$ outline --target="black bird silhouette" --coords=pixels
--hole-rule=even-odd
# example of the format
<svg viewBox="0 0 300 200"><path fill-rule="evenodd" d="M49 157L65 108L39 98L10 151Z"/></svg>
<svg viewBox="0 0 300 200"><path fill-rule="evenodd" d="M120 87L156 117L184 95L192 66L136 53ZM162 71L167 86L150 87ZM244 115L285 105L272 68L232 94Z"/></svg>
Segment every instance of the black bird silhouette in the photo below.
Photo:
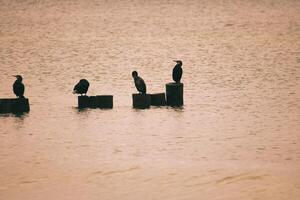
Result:
<svg viewBox="0 0 300 200"><path fill-rule="evenodd" d="M176 83L180 83L180 82L182 75L183 71L181 67L182 65L182 61L178 60L175 60L173 61L177 63L173 69L173 71L172 75L173 79Z"/></svg>
<svg viewBox="0 0 300 200"><path fill-rule="evenodd" d="M89 83L86 79L82 79L74 86L73 93L73 94L77 94L76 93L81 95L84 94L86 95L87 92L89 87Z"/></svg>
<svg viewBox="0 0 300 200"><path fill-rule="evenodd" d="M15 75L17 76L13 76L17 78L18 79L14 82L13 87L13 91L15 95L19 98L24 98L24 94L25 88L24 84L22 83L22 79L23 79L21 75Z"/></svg>
<svg viewBox="0 0 300 200"><path fill-rule="evenodd" d="M139 77L137 72L135 71L132 72L132 77L134 78L134 82L136 87L139 92L139 93L146 94L146 85L144 81L141 77Z"/></svg>

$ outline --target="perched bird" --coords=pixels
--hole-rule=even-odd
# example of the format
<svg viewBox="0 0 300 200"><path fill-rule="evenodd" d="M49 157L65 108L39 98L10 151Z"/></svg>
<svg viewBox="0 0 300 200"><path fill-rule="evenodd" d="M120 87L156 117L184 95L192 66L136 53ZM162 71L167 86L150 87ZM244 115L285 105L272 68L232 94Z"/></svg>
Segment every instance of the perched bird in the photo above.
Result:
<svg viewBox="0 0 300 200"><path fill-rule="evenodd" d="M15 75L17 76L13 76L17 78L18 79L14 82L13 87L13 91L15 95L19 98L24 98L24 94L25 88L24 84L22 82L22 78L23 80L22 76L18 75Z"/></svg>
<svg viewBox="0 0 300 200"><path fill-rule="evenodd" d="M176 83L180 83L180 82L182 75L183 71L181 67L182 65L182 61L178 60L175 60L173 61L177 63L173 69L173 71L172 75L173 79Z"/></svg>
<svg viewBox="0 0 300 200"><path fill-rule="evenodd" d="M146 85L144 81L141 77L139 77L137 72L135 71L132 72L132 77L134 78L134 82L136 87L139 92L139 93L146 94Z"/></svg>
<svg viewBox="0 0 300 200"><path fill-rule="evenodd" d="M81 95L84 94L86 95L87 92L89 87L89 83L86 79L82 79L74 86L73 93L73 94L77 94L76 93Z"/></svg>

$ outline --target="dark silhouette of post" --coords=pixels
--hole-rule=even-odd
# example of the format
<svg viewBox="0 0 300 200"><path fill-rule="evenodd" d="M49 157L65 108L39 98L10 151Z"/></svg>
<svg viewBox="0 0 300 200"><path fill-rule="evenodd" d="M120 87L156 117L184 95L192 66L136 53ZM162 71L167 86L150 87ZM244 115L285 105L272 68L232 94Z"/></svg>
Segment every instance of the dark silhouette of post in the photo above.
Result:
<svg viewBox="0 0 300 200"><path fill-rule="evenodd" d="M113 96L111 95L103 95L91 96L87 96L83 95L85 96L78 96L78 107L79 109L86 108L113 108Z"/></svg>
<svg viewBox="0 0 300 200"><path fill-rule="evenodd" d="M99 106L98 107L99 103L97 96L90 96L89 99L89 103L88 107L91 108L98 108Z"/></svg>
<svg viewBox="0 0 300 200"><path fill-rule="evenodd" d="M133 102L133 106L134 108L138 108L142 109L149 108L151 104L151 96L148 94L132 94Z"/></svg>
<svg viewBox="0 0 300 200"><path fill-rule="evenodd" d="M0 113L20 113L29 112L30 110L29 100L26 98L16 98L12 99L0 99Z"/></svg>
<svg viewBox="0 0 300 200"><path fill-rule="evenodd" d="M166 104L166 102L165 93L157 93L155 94L150 94L151 98L151 105L156 106L165 106Z"/></svg>
<svg viewBox="0 0 300 200"><path fill-rule="evenodd" d="M78 96L78 108L82 109L83 108L88 108L89 106L90 99L89 96Z"/></svg>
<svg viewBox="0 0 300 200"><path fill-rule="evenodd" d="M184 102L183 97L183 83L169 83L167 84L166 85L166 91L167 105L174 106L183 106Z"/></svg>
<svg viewBox="0 0 300 200"><path fill-rule="evenodd" d="M113 96L111 95L99 95L101 96L96 96L98 101L98 108L113 108Z"/></svg>

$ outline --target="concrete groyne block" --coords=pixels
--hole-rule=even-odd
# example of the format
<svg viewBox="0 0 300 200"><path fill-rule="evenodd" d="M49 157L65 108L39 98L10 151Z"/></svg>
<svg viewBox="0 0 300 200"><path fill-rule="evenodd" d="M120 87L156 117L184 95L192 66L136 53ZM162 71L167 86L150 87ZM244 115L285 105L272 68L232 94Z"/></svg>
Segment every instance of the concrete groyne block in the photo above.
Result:
<svg viewBox="0 0 300 200"><path fill-rule="evenodd" d="M26 98L10 98L6 99L0 99L0 113L18 113L29 112L30 110L29 100Z"/></svg>
<svg viewBox="0 0 300 200"><path fill-rule="evenodd" d="M150 94L151 98L151 105L156 106L165 106L166 104L166 100L165 93L156 93L154 94Z"/></svg>
<svg viewBox="0 0 300 200"><path fill-rule="evenodd" d="M148 94L132 94L133 102L133 107L136 108L140 108L142 109L149 108L151 104L151 96Z"/></svg>
<svg viewBox="0 0 300 200"><path fill-rule="evenodd" d="M184 87L183 83L169 83L167 84L166 85L166 93L167 105L174 106L183 106L184 102L183 97L183 87Z"/></svg>

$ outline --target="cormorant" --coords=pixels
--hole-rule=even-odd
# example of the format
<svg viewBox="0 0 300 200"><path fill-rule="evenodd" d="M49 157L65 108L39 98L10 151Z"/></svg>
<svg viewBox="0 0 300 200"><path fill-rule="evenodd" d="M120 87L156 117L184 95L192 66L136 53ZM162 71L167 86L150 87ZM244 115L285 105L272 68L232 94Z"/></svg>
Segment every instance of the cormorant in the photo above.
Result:
<svg viewBox="0 0 300 200"><path fill-rule="evenodd" d="M22 82L22 76L18 75L15 75L17 76L13 76L17 78L18 79L14 82L13 87L13 91L15 95L19 98L24 98L24 94L25 88L24 84Z"/></svg>
<svg viewBox="0 0 300 200"><path fill-rule="evenodd" d="M80 95L85 94L85 96L87 92L89 87L89 83L86 79L82 79L74 86L73 93L74 94L82 94Z"/></svg>
<svg viewBox="0 0 300 200"><path fill-rule="evenodd" d="M173 69L173 71L172 75L173 79L176 83L180 83L180 82L182 75L183 71L181 67L182 65L182 61L180 60L175 60L173 61L177 63Z"/></svg>
<svg viewBox="0 0 300 200"><path fill-rule="evenodd" d="M136 87L139 92L139 93L146 94L146 85L144 81L141 77L139 77L137 72L135 71L132 72L132 77L134 78L134 82Z"/></svg>

